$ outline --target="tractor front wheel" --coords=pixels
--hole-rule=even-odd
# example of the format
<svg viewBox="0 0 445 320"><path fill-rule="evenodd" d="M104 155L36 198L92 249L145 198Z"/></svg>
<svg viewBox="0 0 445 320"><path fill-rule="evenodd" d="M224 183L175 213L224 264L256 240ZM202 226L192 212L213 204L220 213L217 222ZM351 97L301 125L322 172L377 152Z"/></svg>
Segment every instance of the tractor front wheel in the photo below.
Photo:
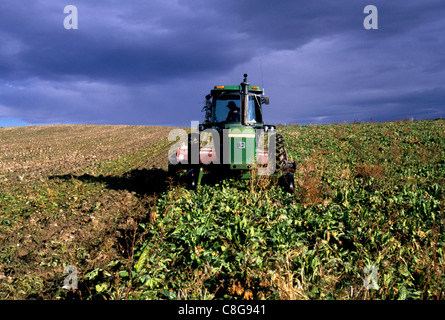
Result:
<svg viewBox="0 0 445 320"><path fill-rule="evenodd" d="M287 190L290 192L293 192L295 189L295 184L294 177L293 173L289 172L287 172L284 176Z"/></svg>

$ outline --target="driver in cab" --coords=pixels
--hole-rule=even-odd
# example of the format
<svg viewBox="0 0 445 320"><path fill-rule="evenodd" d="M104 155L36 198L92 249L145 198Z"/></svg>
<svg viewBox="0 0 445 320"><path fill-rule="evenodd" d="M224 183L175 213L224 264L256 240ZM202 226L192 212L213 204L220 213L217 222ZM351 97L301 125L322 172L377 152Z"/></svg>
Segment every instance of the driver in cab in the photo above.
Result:
<svg viewBox="0 0 445 320"><path fill-rule="evenodd" d="M231 101L227 104L227 108L231 109L230 110L227 117L226 122L239 122L240 120L240 108L236 106L236 104L232 101Z"/></svg>

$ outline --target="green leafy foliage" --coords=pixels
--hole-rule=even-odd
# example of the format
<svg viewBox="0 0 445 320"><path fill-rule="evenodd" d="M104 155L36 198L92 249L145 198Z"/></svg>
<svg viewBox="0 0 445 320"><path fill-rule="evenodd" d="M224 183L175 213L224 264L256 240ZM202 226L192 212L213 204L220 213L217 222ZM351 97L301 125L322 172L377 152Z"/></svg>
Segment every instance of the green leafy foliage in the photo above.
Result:
<svg viewBox="0 0 445 320"><path fill-rule="evenodd" d="M271 179L264 181L240 181L228 179L214 185L204 185L195 192L175 186L160 195L154 207L156 219L142 226L138 232L144 233L142 241L136 247L130 298L183 299L435 299L444 297L444 195L443 190L445 146L443 121L435 122L422 121L375 124L362 124L315 126L288 126L279 128L286 140L288 152L300 164L296 174L297 191L293 194L286 193ZM372 276L376 287L366 287ZM376 271L374 275L367 270L372 266Z"/></svg>

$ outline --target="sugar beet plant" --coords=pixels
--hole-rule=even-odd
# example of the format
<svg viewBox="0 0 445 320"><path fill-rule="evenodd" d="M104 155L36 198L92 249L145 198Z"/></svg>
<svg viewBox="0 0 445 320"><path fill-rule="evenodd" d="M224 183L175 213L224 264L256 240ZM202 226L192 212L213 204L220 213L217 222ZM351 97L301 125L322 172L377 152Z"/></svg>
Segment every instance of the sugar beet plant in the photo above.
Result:
<svg viewBox="0 0 445 320"><path fill-rule="evenodd" d="M194 192L173 184L169 190L159 195L158 200L137 228L130 261L113 261L100 275L92 269L85 280L90 288L91 297L171 299L443 299L445 283L444 226L444 198L445 154L444 121L431 121L332 125L324 126L287 126L281 128L292 157L299 160L294 194L282 190L272 178L256 177L249 181L225 180L215 184L204 185Z"/></svg>

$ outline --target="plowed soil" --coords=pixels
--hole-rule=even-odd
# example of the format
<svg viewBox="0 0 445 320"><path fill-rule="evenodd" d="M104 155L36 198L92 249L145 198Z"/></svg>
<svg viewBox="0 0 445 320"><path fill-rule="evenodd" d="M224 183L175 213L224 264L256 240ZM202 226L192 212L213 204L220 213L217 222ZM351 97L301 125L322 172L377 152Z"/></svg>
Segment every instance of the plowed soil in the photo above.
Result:
<svg viewBox="0 0 445 320"><path fill-rule="evenodd" d="M155 196L154 192L165 187L168 148L172 143L167 140L171 127L85 125L56 125L0 129L0 299L56 299L63 295L62 285L66 274L62 273L65 266L74 265L80 273L102 263L106 264L118 256L128 255L126 242L130 230L149 213L149 208Z"/></svg>

